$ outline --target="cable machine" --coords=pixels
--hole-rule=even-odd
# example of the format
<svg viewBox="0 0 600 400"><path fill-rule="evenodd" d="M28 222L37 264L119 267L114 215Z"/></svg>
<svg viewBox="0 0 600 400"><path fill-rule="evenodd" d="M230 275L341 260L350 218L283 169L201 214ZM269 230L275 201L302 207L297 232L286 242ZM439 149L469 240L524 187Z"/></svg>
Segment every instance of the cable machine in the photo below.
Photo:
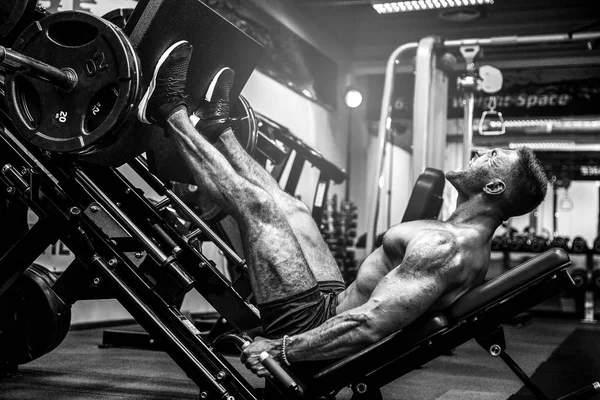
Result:
<svg viewBox="0 0 600 400"><path fill-rule="evenodd" d="M434 37L423 38L419 43L406 43L394 50L388 59L386 66L381 110L378 131L378 143L376 160L377 178L372 180L371 195L367 202L367 249L372 249L377 232L377 225L381 195L379 177L383 176L388 142L390 142L392 102L396 66L409 57L416 54L415 75L415 90L413 124L413 153L411 165L411 181L407 182L409 186L413 184L419 174L427 167L444 169L446 142L446 116L448 89L448 61L452 62L448 56L444 56L447 51L458 49L465 59L467 68L462 85L464 93L463 162L467 165L470 158L472 144L474 97L470 91L485 79L481 79L484 71L476 71L473 62L479 49L483 47L500 47L527 44L539 44L595 40L600 38L600 32L588 32L542 35L518 36L506 36L453 40L444 40ZM484 84L480 90L491 90Z"/></svg>

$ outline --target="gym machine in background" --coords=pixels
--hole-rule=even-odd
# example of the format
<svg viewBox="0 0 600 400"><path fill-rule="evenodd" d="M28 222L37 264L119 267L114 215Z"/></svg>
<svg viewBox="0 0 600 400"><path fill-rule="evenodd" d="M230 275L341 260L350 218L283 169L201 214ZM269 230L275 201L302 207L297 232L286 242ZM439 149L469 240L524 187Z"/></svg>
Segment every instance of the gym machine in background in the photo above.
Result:
<svg viewBox="0 0 600 400"><path fill-rule="evenodd" d="M291 167L284 188L286 192L293 196L295 196L299 179L306 162L319 170L319 177L312 205L312 215L314 220L320 224L331 182L338 184L343 183L347 177L346 172L338 167L328 160L318 151L305 143L288 129L269 118L257 112L258 128L259 132L263 132L269 137L281 143L287 153L284 162L274 166L271 173L276 180L281 184L283 175L287 165L291 162Z"/></svg>
<svg viewBox="0 0 600 400"><path fill-rule="evenodd" d="M367 204L367 249L372 249L377 233L386 229L377 227L381 190L378 177L383 176L386 150L390 144L391 126L392 94L394 87L396 66L410 58L416 53L413 126L413 145L411 167L412 183L426 167L430 167L444 170L444 151L446 147L447 126L448 84L448 71L454 69L457 59L450 52L459 50L465 60L466 70L462 79L462 86L465 90L463 138L465 163L471 153L473 126L473 108L470 94L476 88L493 93L494 87L501 83L497 71L485 65L477 69L472 65L479 50L491 47L506 47L527 44L537 44L586 41L600 39L600 32L578 32L562 34L523 36L506 36L452 40L444 40L434 37L423 38L419 43L407 43L394 50L387 60L378 132L378 146L376 164L376 177L369 192L371 196ZM501 128L500 119L493 109L489 109L487 116L494 119L494 129L486 129L490 135ZM479 125L477 129L487 128Z"/></svg>

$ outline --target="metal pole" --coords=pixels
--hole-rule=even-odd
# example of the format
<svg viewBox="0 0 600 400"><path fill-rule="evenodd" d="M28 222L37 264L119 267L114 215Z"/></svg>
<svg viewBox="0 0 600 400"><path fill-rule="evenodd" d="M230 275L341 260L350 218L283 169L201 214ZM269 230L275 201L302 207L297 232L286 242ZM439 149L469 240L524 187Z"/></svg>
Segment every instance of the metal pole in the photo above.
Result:
<svg viewBox="0 0 600 400"><path fill-rule="evenodd" d="M366 249L370 252L373 248L375 238L377 234L377 218L379 205L380 193L379 180L383 173L385 152L387 137L387 132L391 127L391 103L394 86L396 64L399 64L399 59L402 54L410 50L414 50L418 47L418 43L407 43L395 49L390 56L387 63L386 69L384 86L378 133L378 150L376 162L377 174L372 183L372 190L368 193L372 193L371 202L367 222L367 234Z"/></svg>
<svg viewBox="0 0 600 400"><path fill-rule="evenodd" d="M478 45L489 47L494 46L502 46L520 44L531 44L550 43L574 41L594 40L600 38L600 32L586 32L588 33L562 34L534 35L524 36L501 36L486 38L478 38L451 40L447 40L443 42L445 47L456 47Z"/></svg>
<svg viewBox="0 0 600 400"><path fill-rule="evenodd" d="M473 92L464 92L464 117L463 140L463 167L466 168L469 164L471 157L471 151L473 139L473 126L474 106L475 100Z"/></svg>
<svg viewBox="0 0 600 400"><path fill-rule="evenodd" d="M233 249L232 249L199 217L172 191L166 187L162 181L148 170L144 160L140 156L128 163L130 167L156 191L161 195L165 195L175 207L180 211L216 245L224 253L228 260L237 266L241 266L245 265L245 261L238 256Z"/></svg>
<svg viewBox="0 0 600 400"><path fill-rule="evenodd" d="M72 89L76 86L78 79L77 74L70 68L60 69L33 58L4 47L0 45L0 66L10 70L18 72L41 80L49 82L63 90L68 91Z"/></svg>
<svg viewBox="0 0 600 400"><path fill-rule="evenodd" d="M345 191L345 200L350 202L350 184L351 162L351 157L352 151L351 147L352 141L352 118L353 108L348 108L347 132L348 136L346 158L347 156L346 165L346 173L347 175Z"/></svg>
<svg viewBox="0 0 600 400"><path fill-rule="evenodd" d="M388 132L389 140L388 139L389 144L389 169L388 178L387 203L387 212L386 229L389 229L391 225L391 217L392 199L393 177L393 160L394 162L393 153L394 151L393 136L391 128Z"/></svg>
<svg viewBox="0 0 600 400"><path fill-rule="evenodd" d="M165 263L169 257L146 235L142 231L94 182L86 173L81 170L75 170L75 180L85 188L89 188L91 196L95 198L107 209L106 211L120 223L124 226L127 231L141 242L155 261L161 265Z"/></svg>

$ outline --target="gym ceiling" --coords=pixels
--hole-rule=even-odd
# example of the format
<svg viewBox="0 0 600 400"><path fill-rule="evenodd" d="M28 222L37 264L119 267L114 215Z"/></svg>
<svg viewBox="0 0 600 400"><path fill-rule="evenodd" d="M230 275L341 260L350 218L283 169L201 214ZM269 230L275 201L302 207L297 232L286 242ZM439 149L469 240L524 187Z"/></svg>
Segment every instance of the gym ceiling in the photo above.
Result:
<svg viewBox="0 0 600 400"><path fill-rule="evenodd" d="M315 21L351 51L354 64L368 63L385 60L395 48L404 43L415 42L428 35L438 35L445 39L482 38L497 36L550 34L600 30L600 0L497 0L491 5L469 7L465 10L454 9L405 12L381 15L374 11L371 0L292 0L297 9ZM579 57L600 57L600 43L590 43L591 51L586 42L566 48L563 44L560 49L550 46L535 49L538 57L544 51L552 58L554 51L560 51L562 56ZM486 56L501 59L520 59L531 54L531 49L526 47L509 50L496 50Z"/></svg>

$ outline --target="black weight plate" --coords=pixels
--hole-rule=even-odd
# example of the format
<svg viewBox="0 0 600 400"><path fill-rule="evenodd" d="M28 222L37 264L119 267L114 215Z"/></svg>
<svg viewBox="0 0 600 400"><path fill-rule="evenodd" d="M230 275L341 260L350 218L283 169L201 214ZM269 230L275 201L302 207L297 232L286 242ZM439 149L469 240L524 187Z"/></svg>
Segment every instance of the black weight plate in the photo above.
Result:
<svg viewBox="0 0 600 400"><path fill-rule="evenodd" d="M0 3L0 38L8 36L11 32L19 23L27 13L33 11L37 3L37 0L2 0Z"/></svg>
<svg viewBox="0 0 600 400"><path fill-rule="evenodd" d="M59 302L51 288L48 278L42 267L34 264L15 282L2 298L2 303L0 309L0 341L4 347L0 353L0 360L6 362L18 365L26 363L38 358L47 353L56 342L57 335L61 335L65 325L70 322L70 314L61 312Z"/></svg>
<svg viewBox="0 0 600 400"><path fill-rule="evenodd" d="M133 12L134 8L120 8L111 11L102 16L102 18L109 21L114 24L118 27L122 29L124 28L129 18Z"/></svg>
<svg viewBox="0 0 600 400"><path fill-rule="evenodd" d="M70 327L71 316L70 307L63 306L61 302L55 294L49 289L53 286L57 279L55 274L43 266L36 264L32 264L30 268L36 272L47 284L48 293L47 298L56 306L57 312L56 325L53 329L54 333L54 337L52 342L46 352L47 353L51 351L59 345L60 345L66 336Z"/></svg>
<svg viewBox="0 0 600 400"><path fill-rule="evenodd" d="M110 108L102 105L113 104L118 96L118 92L109 87L97 92L95 98L90 101L92 112L87 121L88 125L88 129L94 129L107 118ZM136 113L130 112L125 121L116 131L115 134L105 136L100 140L96 144L91 150L94 154L100 145L102 149L113 144L118 137L134 127L134 124L137 120ZM134 75L140 73L141 69L137 55L130 41L121 29L109 21L120 39L123 47L130 56L133 61L133 67ZM134 107L138 105L141 95L141 80L137 79L133 81L134 86L130 93L128 101L131 106L131 111L133 111ZM80 154L90 154L89 150L84 152L80 152ZM100 111L94 115L94 107ZM98 156L103 158L102 153ZM134 155L138 155L142 152L140 152Z"/></svg>
<svg viewBox="0 0 600 400"><path fill-rule="evenodd" d="M258 138L258 128L255 114L246 98L239 94L238 99L232 106L231 113L233 130L236 137L249 155L253 156L255 151Z"/></svg>
<svg viewBox="0 0 600 400"><path fill-rule="evenodd" d="M139 63L135 54L114 25L90 14L77 11L67 11L51 15L29 26L18 38L13 49L58 68L72 68L78 76L77 87L67 92L57 89L53 84L23 75L8 75L6 85L8 107L14 122L27 140L39 147L52 151L82 153L92 151L102 141L118 132L133 110L133 100L138 96L140 76Z"/></svg>

